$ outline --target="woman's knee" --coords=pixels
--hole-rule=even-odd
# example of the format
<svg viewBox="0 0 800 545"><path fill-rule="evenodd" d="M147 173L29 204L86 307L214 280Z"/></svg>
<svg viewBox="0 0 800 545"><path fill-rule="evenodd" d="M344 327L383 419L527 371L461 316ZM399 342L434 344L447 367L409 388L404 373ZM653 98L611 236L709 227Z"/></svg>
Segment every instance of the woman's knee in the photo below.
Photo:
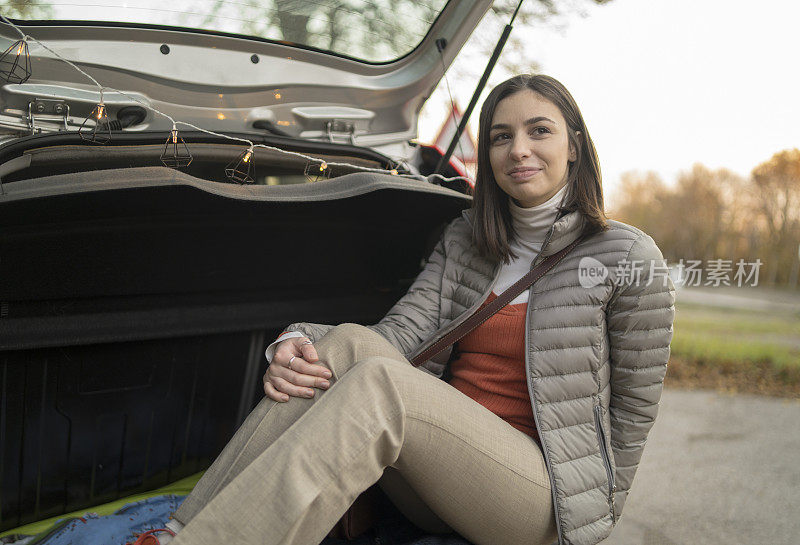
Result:
<svg viewBox="0 0 800 545"><path fill-rule="evenodd" d="M392 359L406 361L402 354L388 341L378 333L362 325L351 323L344 323L334 327L314 345L321 362L330 368L336 379L347 372L358 362L365 359L378 356L386 357Z"/></svg>
<svg viewBox="0 0 800 545"><path fill-rule="evenodd" d="M389 405L404 411L406 394L414 389L413 382L416 374L427 376L422 372L416 370L408 363L381 356L371 356L357 361L339 381L329 391L352 398L353 402L362 405L369 405L373 403L383 403L389 400Z"/></svg>
<svg viewBox="0 0 800 545"><path fill-rule="evenodd" d="M360 324L354 323L343 323L335 326L330 330L322 338L343 336L347 338L354 336L362 335L368 332L372 333L372 330Z"/></svg>
<svg viewBox="0 0 800 545"><path fill-rule="evenodd" d="M341 394L353 397L356 403L367 405L372 403L383 404L388 402L388 406L404 415L410 410L415 413L423 409L427 402L418 394L429 390L429 381L440 381L435 378L414 367L406 361L400 361L382 356L371 356L360 360L351 368L343 378L342 384L334 385L333 389L339 388Z"/></svg>

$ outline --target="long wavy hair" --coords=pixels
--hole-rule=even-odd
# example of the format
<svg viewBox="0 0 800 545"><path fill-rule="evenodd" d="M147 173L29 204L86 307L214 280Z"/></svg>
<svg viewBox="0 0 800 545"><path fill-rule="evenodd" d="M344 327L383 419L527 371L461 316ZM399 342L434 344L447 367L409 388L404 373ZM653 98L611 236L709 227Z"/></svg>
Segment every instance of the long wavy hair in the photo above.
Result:
<svg viewBox="0 0 800 545"><path fill-rule="evenodd" d="M604 206L600 166L596 150L575 100L563 84L550 76L525 74L513 77L496 86L485 100L480 113L478 141L478 166L472 207L474 211L473 242L482 255L507 263L516 256L510 249L509 244L515 235L507 195L496 182L491 166L489 153L490 143L489 134L494 113L500 101L518 92L529 89L557 106L566 121L569 142L576 149L576 161L569 163L567 181L568 191L564 202L560 209L560 214L578 210L585 218L584 235L608 229Z"/></svg>

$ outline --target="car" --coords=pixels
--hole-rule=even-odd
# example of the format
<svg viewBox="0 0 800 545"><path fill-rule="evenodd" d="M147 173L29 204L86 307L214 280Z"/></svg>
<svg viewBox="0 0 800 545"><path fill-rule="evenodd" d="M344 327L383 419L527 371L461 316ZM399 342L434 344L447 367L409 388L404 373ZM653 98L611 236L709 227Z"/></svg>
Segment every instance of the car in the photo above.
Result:
<svg viewBox="0 0 800 545"><path fill-rule="evenodd" d="M6 78L0 94L0 532L167 485L207 468L263 393L264 349L287 324L297 321L375 323L409 287L445 224L471 204L468 183L428 177L441 155L413 143L420 108L490 5L487 0L435 1L426 7L414 2L394 2L387 19L373 19L375 3L309 3L293 12L289 2L276 2L277 10L250 7L231 14L224 2L193 9L147 2L110 8L57 2L33 19L19 16L0 24L0 67ZM459 175L449 166L444 178Z"/></svg>

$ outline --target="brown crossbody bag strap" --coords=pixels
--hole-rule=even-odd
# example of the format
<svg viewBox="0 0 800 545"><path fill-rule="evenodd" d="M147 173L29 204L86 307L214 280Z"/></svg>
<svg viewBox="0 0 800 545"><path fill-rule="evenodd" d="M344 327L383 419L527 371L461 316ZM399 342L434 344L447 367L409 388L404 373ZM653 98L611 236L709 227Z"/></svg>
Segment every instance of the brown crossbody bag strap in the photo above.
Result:
<svg viewBox="0 0 800 545"><path fill-rule="evenodd" d="M478 310L457 327L437 340L426 349L410 361L416 367L429 360L450 346L457 342L496 313L548 272L574 248L580 243L584 237L580 237L569 245L558 252L546 258L486 306Z"/></svg>

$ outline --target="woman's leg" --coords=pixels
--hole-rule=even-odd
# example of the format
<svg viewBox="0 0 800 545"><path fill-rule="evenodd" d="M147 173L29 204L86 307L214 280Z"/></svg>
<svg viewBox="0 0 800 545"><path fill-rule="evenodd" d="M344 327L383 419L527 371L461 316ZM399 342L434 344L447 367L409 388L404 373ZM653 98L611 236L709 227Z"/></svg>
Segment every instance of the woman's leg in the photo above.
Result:
<svg viewBox="0 0 800 545"><path fill-rule="evenodd" d="M410 366L406 361L377 356L361 360L291 426L223 488L177 536L174 545L215 543L317 545L360 492L378 480L388 466L396 470L442 520L477 545L500 545L524 543L549 543L556 538L549 480L540 449L535 441L446 383Z"/></svg>
<svg viewBox="0 0 800 545"><path fill-rule="evenodd" d="M417 527L431 534L451 534L453 530L449 525L442 521L405 479L399 471L391 467L386 467L378 483L385 494L400 512Z"/></svg>
<svg viewBox="0 0 800 545"><path fill-rule="evenodd" d="M175 519L186 525L211 499L297 420L324 394L325 390L315 390L315 397L310 399L293 397L286 403L278 403L265 397L249 415L222 452L203 476L175 514ZM406 361L402 354L392 345L379 335L364 327L356 324L341 324L333 329L315 344L320 359L331 371L333 376L329 381L332 385L357 362L370 356L381 355L401 361Z"/></svg>

